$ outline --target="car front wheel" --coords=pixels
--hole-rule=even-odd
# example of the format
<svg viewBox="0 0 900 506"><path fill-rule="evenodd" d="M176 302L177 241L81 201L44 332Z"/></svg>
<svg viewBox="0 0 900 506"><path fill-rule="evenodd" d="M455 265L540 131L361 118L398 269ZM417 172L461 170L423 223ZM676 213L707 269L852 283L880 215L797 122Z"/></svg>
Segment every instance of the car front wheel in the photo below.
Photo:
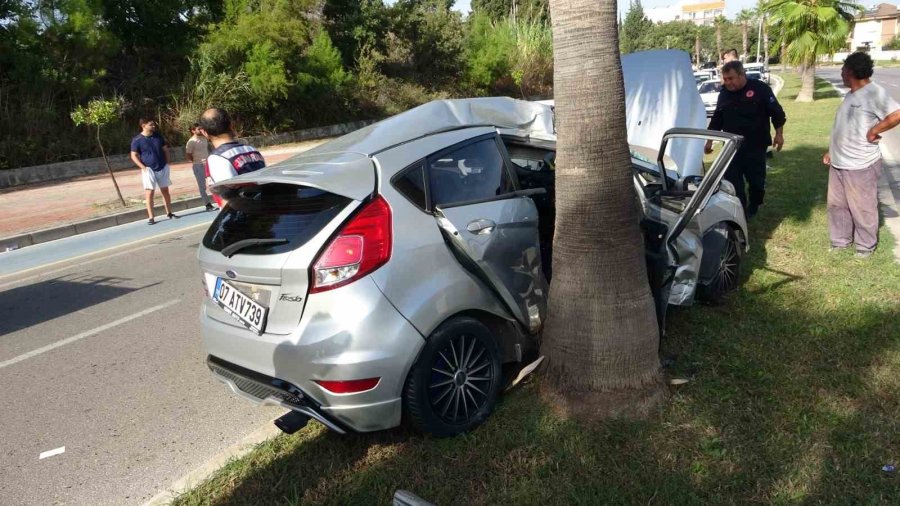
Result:
<svg viewBox="0 0 900 506"><path fill-rule="evenodd" d="M709 259L714 262L714 274L708 283L700 286L700 294L702 299L713 304L721 303L727 293L737 288L739 282L742 259L742 244L737 232L732 226L726 224L710 233L721 235L711 237L716 238L719 243L716 256ZM704 249L708 243L704 239Z"/></svg>
<svg viewBox="0 0 900 506"><path fill-rule="evenodd" d="M468 431L484 422L491 413L497 401L503 379L500 352L497 342L489 329L479 321L468 317L456 317L447 321L432 333L410 373L404 393L404 403L409 421L419 430L438 436L451 436Z"/></svg>

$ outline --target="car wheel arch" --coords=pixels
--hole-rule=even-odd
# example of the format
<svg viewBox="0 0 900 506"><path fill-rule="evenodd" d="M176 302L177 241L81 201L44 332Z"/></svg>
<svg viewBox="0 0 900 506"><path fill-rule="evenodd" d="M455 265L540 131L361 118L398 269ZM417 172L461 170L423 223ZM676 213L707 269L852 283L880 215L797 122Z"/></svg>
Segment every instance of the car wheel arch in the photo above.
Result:
<svg viewBox="0 0 900 506"><path fill-rule="evenodd" d="M712 225L705 230L701 236L701 240L703 247L700 272L698 274L698 281L702 284L708 283L715 273L716 264L708 260L714 258L718 258L721 248L724 243L722 239L721 231L729 226L736 234L740 241L742 253L746 250L747 242L747 235L745 230L739 223L729 220L722 220Z"/></svg>
<svg viewBox="0 0 900 506"><path fill-rule="evenodd" d="M449 320L460 317L467 317L472 318L485 325L496 339L502 355L503 363L518 362L529 344L538 344L526 342L530 338L526 336L516 323L508 319L488 311L473 308L460 311L448 316L436 324L427 333L423 333L426 340L439 328ZM521 347L521 354L515 350L518 343Z"/></svg>

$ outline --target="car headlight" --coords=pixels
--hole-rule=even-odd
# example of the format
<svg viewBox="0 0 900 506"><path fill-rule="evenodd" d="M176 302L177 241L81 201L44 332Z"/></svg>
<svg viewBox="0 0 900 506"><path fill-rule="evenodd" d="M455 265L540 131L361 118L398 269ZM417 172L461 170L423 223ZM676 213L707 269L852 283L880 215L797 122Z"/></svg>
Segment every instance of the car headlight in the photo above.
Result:
<svg viewBox="0 0 900 506"><path fill-rule="evenodd" d="M735 188L733 184L728 181L723 179L719 184L719 190L732 196L737 196Z"/></svg>

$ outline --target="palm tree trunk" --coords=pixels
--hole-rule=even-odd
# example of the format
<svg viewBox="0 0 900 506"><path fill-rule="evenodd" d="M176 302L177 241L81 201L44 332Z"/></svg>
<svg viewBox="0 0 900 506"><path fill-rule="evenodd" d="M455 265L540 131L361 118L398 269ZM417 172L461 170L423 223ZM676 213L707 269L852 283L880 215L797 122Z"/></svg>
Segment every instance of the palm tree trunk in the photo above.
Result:
<svg viewBox="0 0 900 506"><path fill-rule="evenodd" d="M625 123L625 99L615 22L616 6L615 0L550 0L554 54L555 115L558 132L556 181L556 229L553 252L554 274L550 291L549 314L543 336L542 350L547 360L546 378L542 383L542 394L565 413L585 419L615 415L642 415L665 398L658 355L658 332L653 299L649 290L638 212L635 201ZM607 76L603 79L585 79L585 76Z"/></svg>
<svg viewBox="0 0 900 506"><path fill-rule="evenodd" d="M699 69L700 63L701 65L700 58L700 37L699 33L695 33L695 40L694 49L695 57L695 61Z"/></svg>
<svg viewBox="0 0 900 506"><path fill-rule="evenodd" d="M764 53L764 61L766 65L768 65L769 57L769 44L767 30L767 22L766 17L767 16L763 15L762 29L762 33Z"/></svg>
<svg viewBox="0 0 900 506"><path fill-rule="evenodd" d="M722 62L721 60L722 56L722 33L721 24L717 22L715 29L716 43L716 47L717 51L716 58L717 63L721 66Z"/></svg>
<svg viewBox="0 0 900 506"><path fill-rule="evenodd" d="M786 43L783 39L781 42L780 53L781 70L783 73L786 69Z"/></svg>
<svg viewBox="0 0 900 506"><path fill-rule="evenodd" d="M796 99L797 102L812 102L814 99L814 92L815 84L814 80L815 68L815 61L800 66L801 80L801 87Z"/></svg>
<svg viewBox="0 0 900 506"><path fill-rule="evenodd" d="M122 195L110 165L101 141L100 136L100 128L98 125L96 139L109 174L111 178L118 196L119 200L123 207L127 206L125 201Z"/></svg>
<svg viewBox="0 0 900 506"><path fill-rule="evenodd" d="M742 30L742 55L746 60L748 53L748 25L746 21L744 21L741 26Z"/></svg>

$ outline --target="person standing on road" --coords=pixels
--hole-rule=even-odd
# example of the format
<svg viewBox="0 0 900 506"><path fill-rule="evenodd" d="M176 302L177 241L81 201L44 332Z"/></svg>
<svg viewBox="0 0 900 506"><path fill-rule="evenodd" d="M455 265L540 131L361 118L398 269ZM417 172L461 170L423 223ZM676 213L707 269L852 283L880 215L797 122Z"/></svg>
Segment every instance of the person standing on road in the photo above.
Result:
<svg viewBox="0 0 900 506"><path fill-rule="evenodd" d="M255 147L241 144L237 141L234 134L230 117L225 109L217 108L210 108L203 113L199 121L201 130L213 145L213 150L207 159L206 166L207 186L223 181L232 177L262 169L266 166L264 158ZM214 197L221 207L225 204L225 200L215 194Z"/></svg>
<svg viewBox="0 0 900 506"><path fill-rule="evenodd" d="M180 218L171 211L171 200L168 187L170 186L170 175L169 158L165 139L158 132L158 126L155 120L142 118L139 121L142 131L131 140L131 160L141 169L142 183L145 192L146 206L149 218L148 224L152 226L156 223L153 210L154 192L158 186L162 194L168 219Z"/></svg>
<svg viewBox="0 0 900 506"><path fill-rule="evenodd" d="M742 63L738 61L731 61L723 66L723 88L719 94L716 108L708 126L709 130L718 130L743 136L744 140L724 176L735 188L738 197L742 202L747 217L752 218L758 211L764 200L766 173L766 153L768 146L773 145L778 152L784 145L783 127L786 122L786 117L771 88L760 80L747 80ZM708 141L704 149L707 154L712 153L712 141ZM771 135L770 122L775 129L774 140ZM745 193L745 178L750 191Z"/></svg>
<svg viewBox="0 0 900 506"><path fill-rule="evenodd" d="M210 151L210 144L207 138L202 135L199 127L199 123L194 123L190 128L191 137L187 142L185 148L185 158L192 163L192 168L194 176L198 186L199 193L207 211L211 211L216 209L211 203L206 187L205 163Z"/></svg>
<svg viewBox="0 0 900 506"><path fill-rule="evenodd" d="M846 58L841 71L842 82L851 90L846 95L836 114L829 147L823 156L823 164L830 166L827 195L827 209L831 250L844 249L855 245L857 257L869 257L877 246L879 218L878 211L877 185L882 169L882 156L878 144L882 134L900 124L900 105L880 86L870 80L873 74L873 61L867 53L856 52Z"/></svg>

